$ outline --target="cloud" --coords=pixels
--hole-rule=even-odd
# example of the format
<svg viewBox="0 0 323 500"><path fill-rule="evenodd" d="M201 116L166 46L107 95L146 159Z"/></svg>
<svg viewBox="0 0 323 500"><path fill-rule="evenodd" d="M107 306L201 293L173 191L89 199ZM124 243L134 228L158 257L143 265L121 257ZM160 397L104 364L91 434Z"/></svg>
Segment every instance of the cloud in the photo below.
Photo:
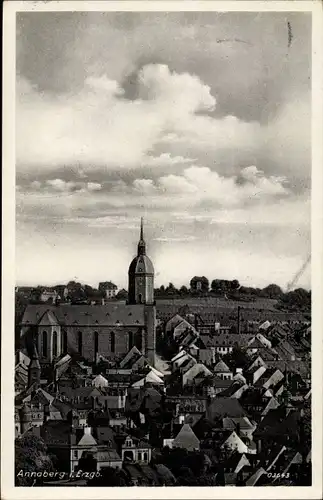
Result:
<svg viewBox="0 0 323 500"><path fill-rule="evenodd" d="M88 182L86 185L88 190L91 191L100 191L102 189L102 185L99 183L92 182Z"/></svg>
<svg viewBox="0 0 323 500"><path fill-rule="evenodd" d="M149 193L158 193L161 198L165 196L165 206L169 205L169 196L173 198L178 205L194 206L198 206L204 203L209 204L210 207L215 206L226 207L237 206L256 201L264 203L273 197L282 196L286 196L290 193L285 185L285 179L281 177L270 176L266 177L263 172L255 166L246 167L241 170L240 177L224 177L206 167L194 166L185 168L182 175L176 175L172 174L160 177L154 184L152 180L138 180L134 182L135 187L140 183L149 188ZM175 195L181 195L180 199Z"/></svg>
<svg viewBox="0 0 323 500"><path fill-rule="evenodd" d="M17 87L17 170L29 170L34 168L55 169L58 165L81 164L84 169L134 166L139 166L144 159L153 166L154 162L148 154L168 127L172 128L178 120L184 122L194 117L195 112L213 108L215 100L210 94L210 90L196 75L172 73L166 65L150 64L142 68L138 73L138 83L141 97L133 102L122 98L122 90L117 82L109 79L105 76L87 78L83 89L76 94L55 96L40 91L24 79L18 78ZM168 154L159 156L161 164L188 161L180 158L172 159Z"/></svg>
<svg viewBox="0 0 323 500"><path fill-rule="evenodd" d="M152 167L169 167L171 166L187 164L196 161L196 159L188 158L181 156L173 156L169 153L167 152L159 155L158 157L148 156L147 157L144 161L145 166Z"/></svg>
<svg viewBox="0 0 323 500"><path fill-rule="evenodd" d="M102 184L95 182L82 182L66 181L57 177L56 179L48 179L42 182L36 180L31 182L28 188L24 187L24 192L26 196L30 192L40 192L45 195L52 192L59 194L79 193L100 191L102 188Z"/></svg>
<svg viewBox="0 0 323 500"><path fill-rule="evenodd" d="M54 179L52 180L47 180L45 184L51 188L52 190L60 192L69 192L74 190L78 188L78 185L74 182L67 182L61 179Z"/></svg>
<svg viewBox="0 0 323 500"><path fill-rule="evenodd" d="M110 79L105 75L101 75L103 76L97 77L91 76L86 78L85 83L87 85L91 88L96 91L100 91L104 92L106 98L108 95L114 96L119 96L124 94L124 89L121 88L116 81Z"/></svg>

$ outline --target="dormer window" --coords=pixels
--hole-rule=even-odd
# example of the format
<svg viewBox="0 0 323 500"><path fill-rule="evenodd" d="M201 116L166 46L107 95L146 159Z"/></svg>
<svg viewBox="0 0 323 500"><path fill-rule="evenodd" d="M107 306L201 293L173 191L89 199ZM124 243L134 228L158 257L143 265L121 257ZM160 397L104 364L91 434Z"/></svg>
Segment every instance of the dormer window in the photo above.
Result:
<svg viewBox="0 0 323 500"><path fill-rule="evenodd" d="M132 447L132 443L133 444L131 439L126 439L125 444L126 447Z"/></svg>

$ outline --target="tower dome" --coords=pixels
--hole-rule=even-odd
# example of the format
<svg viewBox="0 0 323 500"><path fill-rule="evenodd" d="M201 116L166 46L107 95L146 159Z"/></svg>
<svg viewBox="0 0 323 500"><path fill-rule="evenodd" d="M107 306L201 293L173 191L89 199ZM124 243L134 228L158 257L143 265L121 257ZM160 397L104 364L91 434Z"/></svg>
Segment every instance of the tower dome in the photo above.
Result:
<svg viewBox="0 0 323 500"><path fill-rule="evenodd" d="M154 270L153 265L150 259L146 254L146 245L143 232L143 218L141 218L140 237L137 250L137 256L132 261L129 267L128 275L129 279L129 304L152 304L154 301Z"/></svg>

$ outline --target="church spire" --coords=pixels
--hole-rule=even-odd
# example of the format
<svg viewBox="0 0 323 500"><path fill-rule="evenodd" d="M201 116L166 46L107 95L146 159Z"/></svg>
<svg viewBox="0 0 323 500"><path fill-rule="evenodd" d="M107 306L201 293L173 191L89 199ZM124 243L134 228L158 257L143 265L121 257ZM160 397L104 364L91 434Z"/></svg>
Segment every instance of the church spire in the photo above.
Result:
<svg viewBox="0 0 323 500"><path fill-rule="evenodd" d="M138 256L141 255L145 255L146 253L146 244L144 239L143 228L143 217L141 217L140 232L140 239L138 245Z"/></svg>

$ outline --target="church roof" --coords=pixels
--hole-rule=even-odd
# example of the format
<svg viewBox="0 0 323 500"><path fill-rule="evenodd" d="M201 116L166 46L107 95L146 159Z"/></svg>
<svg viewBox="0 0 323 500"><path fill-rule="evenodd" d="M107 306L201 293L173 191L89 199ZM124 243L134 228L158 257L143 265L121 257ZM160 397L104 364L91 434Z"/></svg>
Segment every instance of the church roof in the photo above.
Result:
<svg viewBox="0 0 323 500"><path fill-rule="evenodd" d="M150 259L147 255L137 255L132 261L129 267L129 269L128 273L131 274L149 274L153 275L154 274L154 270L153 265Z"/></svg>
<svg viewBox="0 0 323 500"><path fill-rule="evenodd" d="M108 303L104 305L68 305L63 304L59 306L52 306L45 304L41 305L35 304L28 305L24 313L22 321L22 325L34 325L39 323L40 318L45 318L44 313L49 312L56 315L57 320L56 324L72 326L85 326L90 325L94 327L97 325L100 326L144 326L145 322L144 305L131 305L120 303ZM46 326L52 326L50 318ZM40 323L45 326L44 320Z"/></svg>

